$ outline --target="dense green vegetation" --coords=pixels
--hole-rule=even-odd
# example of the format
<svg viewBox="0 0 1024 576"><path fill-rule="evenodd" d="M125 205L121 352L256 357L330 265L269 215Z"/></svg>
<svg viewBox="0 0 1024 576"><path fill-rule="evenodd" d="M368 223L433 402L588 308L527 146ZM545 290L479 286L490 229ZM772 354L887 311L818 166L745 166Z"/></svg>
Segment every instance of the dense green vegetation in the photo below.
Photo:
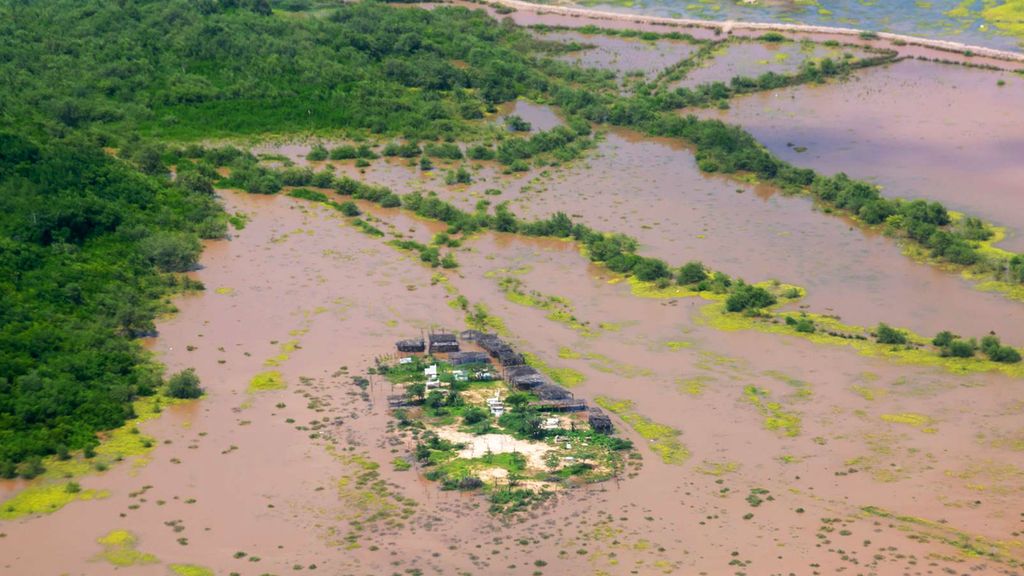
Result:
<svg viewBox="0 0 1024 576"><path fill-rule="evenodd" d="M132 338L152 332L154 315L169 308L164 299L169 293L198 287L180 273L194 265L199 252L199 238L224 236L227 221L206 187L187 179L173 185L164 177L145 175L129 162L110 157L92 142L80 137L31 139L5 132L0 136L0 463L0 471L5 477L20 471L13 464L27 459L95 446L97 431L114 428L133 416L131 402L136 396L153 394L162 383L159 370Z"/></svg>
<svg viewBox="0 0 1024 576"><path fill-rule="evenodd" d="M463 120L481 118L484 112L519 95L545 92L548 80L536 67L526 66L526 55L538 43L519 28L499 25L483 13L449 7L431 11L394 9L371 3L346 5L317 17L276 18L260 7L266 4L235 0L110 1L7 2L0 23L0 60L5 80L0 87L4 123L31 121L57 132L83 128L117 133L137 126L148 135L176 138L194 138L275 132L366 130L378 133L399 133L428 139L457 135L467 128ZM335 149L332 154L346 156L353 151Z"/></svg>

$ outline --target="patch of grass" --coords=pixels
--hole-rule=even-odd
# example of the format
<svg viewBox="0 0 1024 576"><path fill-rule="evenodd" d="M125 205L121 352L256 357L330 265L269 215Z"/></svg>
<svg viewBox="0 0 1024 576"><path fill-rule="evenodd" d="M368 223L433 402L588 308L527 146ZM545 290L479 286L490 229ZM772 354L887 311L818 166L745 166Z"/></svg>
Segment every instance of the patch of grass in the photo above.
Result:
<svg viewBox="0 0 1024 576"><path fill-rule="evenodd" d="M122 567L158 563L159 561L156 556L136 550L137 539L133 533L125 530L114 530L98 540L105 550L98 556L115 566Z"/></svg>
<svg viewBox="0 0 1024 576"><path fill-rule="evenodd" d="M598 405L617 415L639 434L649 441L649 447L667 464L681 465L691 457L691 453L680 441L678 437L682 432L663 424L657 423L635 412L632 400L619 400L599 395L595 400Z"/></svg>
<svg viewBox="0 0 1024 576"><path fill-rule="evenodd" d="M902 515L874 506L867 506L860 509L868 517L884 518L895 523L902 523L901 530L914 533L918 540L935 539L955 548L968 558L984 557L1014 566L1019 564L1018 555L1020 542L1016 540L1003 541L993 540L961 531L947 524L907 515Z"/></svg>
<svg viewBox="0 0 1024 576"><path fill-rule="evenodd" d="M885 414L881 415L881 419L887 422L894 423L905 424L917 428L926 433L933 433L937 430L933 427L934 421L931 417L925 415L914 413L900 413L896 414Z"/></svg>
<svg viewBox="0 0 1024 576"><path fill-rule="evenodd" d="M76 492L68 491L66 483L43 483L30 486L18 492L14 496L0 504L0 520L11 520L31 515L52 513L77 500L90 500L109 497L109 491L83 490Z"/></svg>
<svg viewBox="0 0 1024 576"><path fill-rule="evenodd" d="M666 341L665 345L669 350L676 351L682 349L691 348L693 347L693 343L689 341Z"/></svg>
<svg viewBox="0 0 1024 576"><path fill-rule="evenodd" d="M264 361L264 366L271 367L275 367L279 366L285 362L290 358L291 353L299 348L299 344L298 340L290 340L279 345L279 354L276 355Z"/></svg>
<svg viewBox="0 0 1024 576"><path fill-rule="evenodd" d="M156 444L152 437L139 433L137 425L157 417L164 407L187 402L159 394L154 396L140 398L134 401L132 406L137 418L127 421L122 427L100 434L100 444L94 450L95 454L90 460L78 455L66 460L50 457L44 460L45 472L28 486L0 504L0 519L7 520L35 514L49 514L76 500L89 500L109 497L110 493L104 490L80 490L76 492L68 489L70 479L105 470L119 461L134 457L133 465L140 466L148 463L147 455Z"/></svg>
<svg viewBox="0 0 1024 576"><path fill-rule="evenodd" d="M208 568L202 566L191 564L171 564L169 567L172 572L177 576L215 576L215 572Z"/></svg>
<svg viewBox="0 0 1024 576"><path fill-rule="evenodd" d="M286 384L280 371L269 371L258 374L251 379L248 388L248 392L252 393L266 391L281 390L286 388Z"/></svg>
<svg viewBox="0 0 1024 576"><path fill-rule="evenodd" d="M584 375L580 372L571 368L556 368L551 366L535 355L524 351L523 354L528 364L545 374L555 382L567 388L571 388L582 384L586 379Z"/></svg>
<svg viewBox="0 0 1024 576"><path fill-rule="evenodd" d="M871 387L863 385L853 385L850 389L866 400L873 401L884 396L889 392L886 389L878 387Z"/></svg>
<svg viewBox="0 0 1024 576"><path fill-rule="evenodd" d="M582 321L575 316L572 304L565 298L558 296L544 294L534 290L527 291L520 279L511 276L507 276L499 279L499 286L508 301L521 305L547 311L546 318L564 325L579 332L585 336L594 336L594 331L587 323Z"/></svg>
<svg viewBox="0 0 1024 576"><path fill-rule="evenodd" d="M713 462L705 460L696 468L697 472L713 476L723 476L736 471L740 468L738 463L725 461L723 462Z"/></svg>
<svg viewBox="0 0 1024 576"><path fill-rule="evenodd" d="M709 326L725 331L754 330L767 333L788 335L805 339L816 343L850 347L866 356L883 358L897 363L939 367L955 374L996 371L1018 378L1024 377L1024 363L1008 364L995 362L979 356L969 358L943 357L929 345L932 340L902 329L907 338L910 346L897 346L878 343L869 338L871 331L867 328L844 324L830 316L808 313L803 316L813 320L817 329L812 333L800 332L779 319L788 313L765 312L766 316L757 317L727 312L723 304L714 303L704 306L701 311L700 321Z"/></svg>
<svg viewBox="0 0 1024 576"><path fill-rule="evenodd" d="M567 347L560 347L558 354L559 358L566 359L579 359L583 355Z"/></svg>
<svg viewBox="0 0 1024 576"><path fill-rule="evenodd" d="M708 383L714 381L714 378L709 376L697 376L688 378L677 380L677 386L680 391L691 396L698 396L702 395Z"/></svg>
<svg viewBox="0 0 1024 576"><path fill-rule="evenodd" d="M786 436L795 437L801 433L802 422L799 414L784 410L781 404L770 400L770 394L764 389L756 386L750 385L744 388L744 398L756 407L759 412L764 416L764 427L769 430L782 432Z"/></svg>

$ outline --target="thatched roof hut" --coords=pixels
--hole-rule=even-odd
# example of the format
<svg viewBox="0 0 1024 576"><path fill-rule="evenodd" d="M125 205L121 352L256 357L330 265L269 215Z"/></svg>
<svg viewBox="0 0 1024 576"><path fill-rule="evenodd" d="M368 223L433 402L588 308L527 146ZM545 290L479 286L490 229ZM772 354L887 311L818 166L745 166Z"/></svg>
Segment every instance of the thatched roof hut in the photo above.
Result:
<svg viewBox="0 0 1024 576"><path fill-rule="evenodd" d="M511 379L516 377L535 374L540 374L534 367L527 365L509 367L506 371L507 378L511 380Z"/></svg>
<svg viewBox="0 0 1024 576"><path fill-rule="evenodd" d="M449 353L448 358L451 364L457 366L471 364L489 364L491 360L488 354L483 352L469 351L462 351Z"/></svg>
<svg viewBox="0 0 1024 576"><path fill-rule="evenodd" d="M421 339L409 339L396 342L396 347L399 352L410 353L420 353L425 351L425 342Z"/></svg>
<svg viewBox="0 0 1024 576"><path fill-rule="evenodd" d="M491 337L497 337L493 334L489 334L476 330L465 330L459 334L459 339L463 341L473 342L484 338Z"/></svg>
<svg viewBox="0 0 1024 576"><path fill-rule="evenodd" d="M531 391L539 397L543 401L551 401L572 399L573 395L567 390L554 384L546 383L533 388Z"/></svg>
<svg viewBox="0 0 1024 576"><path fill-rule="evenodd" d="M523 365L525 364L525 359L523 355L514 351L511 347L507 347L497 350L497 357L500 363L505 367L511 367Z"/></svg>
<svg viewBox="0 0 1024 576"><path fill-rule="evenodd" d="M429 344L429 350L431 354L438 353L456 352L460 350L458 340L455 334L445 333L433 333L428 336Z"/></svg>
<svg viewBox="0 0 1024 576"><path fill-rule="evenodd" d="M493 356L496 356L496 351L502 347L507 347L508 345L495 335L485 335L484 337L478 338L477 343L480 347L489 353Z"/></svg>
<svg viewBox="0 0 1024 576"><path fill-rule="evenodd" d="M610 417L599 408L593 406L588 413L588 422L592 429L596 432L608 434L613 432L614 430Z"/></svg>
<svg viewBox="0 0 1024 576"><path fill-rule="evenodd" d="M543 375L534 371L533 373L526 373L508 378L508 382L515 387L521 390L532 390L549 383Z"/></svg>

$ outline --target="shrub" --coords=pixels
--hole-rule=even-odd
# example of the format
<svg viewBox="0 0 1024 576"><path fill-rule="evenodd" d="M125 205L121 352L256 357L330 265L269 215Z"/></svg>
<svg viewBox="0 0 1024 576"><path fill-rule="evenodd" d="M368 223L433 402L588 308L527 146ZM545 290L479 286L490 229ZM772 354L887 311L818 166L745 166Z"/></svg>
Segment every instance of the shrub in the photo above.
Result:
<svg viewBox="0 0 1024 576"><path fill-rule="evenodd" d="M384 156L392 157L396 156L406 158L412 158L421 154L421 151L418 145L414 142L409 142L402 144L391 142L384 146L383 153Z"/></svg>
<svg viewBox="0 0 1024 576"><path fill-rule="evenodd" d="M358 151L354 146L348 145L343 145L330 150L329 156L331 160L341 160L354 159L358 157Z"/></svg>
<svg viewBox="0 0 1024 576"><path fill-rule="evenodd" d="M175 374L168 380L167 391L168 395L174 398L183 399L192 399L200 397L204 392L200 385L200 381L193 368L188 368Z"/></svg>
<svg viewBox="0 0 1024 576"><path fill-rule="evenodd" d="M660 259L650 258L642 258L633 266L632 270L638 279L645 281L653 281L670 278L672 274L667 264Z"/></svg>
<svg viewBox="0 0 1024 576"><path fill-rule="evenodd" d="M355 203L350 201L346 201L338 205L338 209L346 216L352 217L359 216L361 213Z"/></svg>
<svg viewBox="0 0 1024 576"><path fill-rule="evenodd" d="M458 145L453 143L427 143L424 148L424 153L429 156L439 158L453 160L459 160L464 157Z"/></svg>
<svg viewBox="0 0 1024 576"><path fill-rule="evenodd" d="M816 327L814 323L810 318L803 316L799 318L795 318L792 316L786 316L786 324L793 327L797 332L806 333L813 333L816 331Z"/></svg>
<svg viewBox="0 0 1024 576"><path fill-rule="evenodd" d="M488 411L480 407L474 406L468 408L463 411L463 420L465 424L472 425L486 420L489 416Z"/></svg>
<svg viewBox="0 0 1024 576"><path fill-rule="evenodd" d="M532 125L518 115L510 115L505 119L505 123L509 130L516 132L528 132L532 129Z"/></svg>
<svg viewBox="0 0 1024 576"><path fill-rule="evenodd" d="M883 344L902 345L907 343L907 335L902 331L891 327L881 322L876 329L876 338L877 342Z"/></svg>
<svg viewBox="0 0 1024 576"><path fill-rule="evenodd" d="M493 160L495 157L495 153L493 149L487 146L480 144L471 147L467 149L467 155L470 159L477 160Z"/></svg>
<svg viewBox="0 0 1024 576"><path fill-rule="evenodd" d="M175 184L183 190L189 193L206 195L211 196L215 193L212 181L209 177L205 176L198 171L187 171L178 174Z"/></svg>
<svg viewBox="0 0 1024 576"><path fill-rule="evenodd" d="M457 170L450 170L446 173L445 180L446 184L450 185L459 184L470 184L472 181L472 176L463 166L459 166Z"/></svg>
<svg viewBox="0 0 1024 576"><path fill-rule="evenodd" d="M942 355L963 358L969 358L974 356L977 348L977 345L973 339L968 341L959 339L955 339L948 344L942 351Z"/></svg>
<svg viewBox="0 0 1024 576"><path fill-rule="evenodd" d="M180 232L159 231L141 240L140 245L140 251L149 261L163 271L168 272L183 272L189 270L197 261L202 248L198 238L191 234Z"/></svg>
<svg viewBox="0 0 1024 576"><path fill-rule="evenodd" d="M678 283L682 285L687 285L699 283L707 279L708 275L707 271L702 263L698 261L691 261L680 268L677 278Z"/></svg>
<svg viewBox="0 0 1024 576"><path fill-rule="evenodd" d="M988 335L981 339L981 349L992 361L1003 363L1016 363L1021 361L1021 355L1017 350L1011 347L1002 345L998 337L994 335Z"/></svg>
<svg viewBox="0 0 1024 576"><path fill-rule="evenodd" d="M940 347L944 347L948 346L956 339L955 335L948 331L941 331L933 338L932 342L934 346Z"/></svg>
<svg viewBox="0 0 1024 576"><path fill-rule="evenodd" d="M322 161L327 159L329 155L328 151L323 145L317 144L312 147L310 151L306 156L307 160L312 161Z"/></svg>
<svg viewBox="0 0 1024 576"><path fill-rule="evenodd" d="M740 281L736 287L726 300L726 309L730 312L739 312L747 310L755 310L764 308L775 304L777 301L773 295L763 288L747 284Z"/></svg>

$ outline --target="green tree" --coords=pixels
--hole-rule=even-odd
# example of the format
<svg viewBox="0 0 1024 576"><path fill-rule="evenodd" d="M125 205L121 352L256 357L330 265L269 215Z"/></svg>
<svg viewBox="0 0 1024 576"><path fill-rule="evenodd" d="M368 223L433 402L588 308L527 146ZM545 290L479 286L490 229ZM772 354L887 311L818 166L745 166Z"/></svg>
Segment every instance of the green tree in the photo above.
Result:
<svg viewBox="0 0 1024 576"><path fill-rule="evenodd" d="M690 285L699 283L707 279L708 273L706 269L702 263L698 261L691 261L681 267L677 276L677 280L680 285Z"/></svg>
<svg viewBox="0 0 1024 576"><path fill-rule="evenodd" d="M770 293L762 287L747 284L739 281L726 300L726 309L730 312L739 312L747 310L756 310L765 308L773 305L777 303L777 299Z"/></svg>
<svg viewBox="0 0 1024 576"><path fill-rule="evenodd" d="M197 263L202 247L197 238L193 235L181 232L165 231L158 231L140 241L140 249L143 255L160 269L166 272L181 272L189 270Z"/></svg>
<svg viewBox="0 0 1024 576"><path fill-rule="evenodd" d="M906 344L908 341L906 334L902 331L891 327L884 323L879 323L876 329L876 341L881 344L902 345Z"/></svg>
<svg viewBox="0 0 1024 576"><path fill-rule="evenodd" d="M200 385L200 379L193 368L188 368L173 375L169 378L167 386L167 394L173 398L184 399L193 399L202 396L204 392Z"/></svg>

